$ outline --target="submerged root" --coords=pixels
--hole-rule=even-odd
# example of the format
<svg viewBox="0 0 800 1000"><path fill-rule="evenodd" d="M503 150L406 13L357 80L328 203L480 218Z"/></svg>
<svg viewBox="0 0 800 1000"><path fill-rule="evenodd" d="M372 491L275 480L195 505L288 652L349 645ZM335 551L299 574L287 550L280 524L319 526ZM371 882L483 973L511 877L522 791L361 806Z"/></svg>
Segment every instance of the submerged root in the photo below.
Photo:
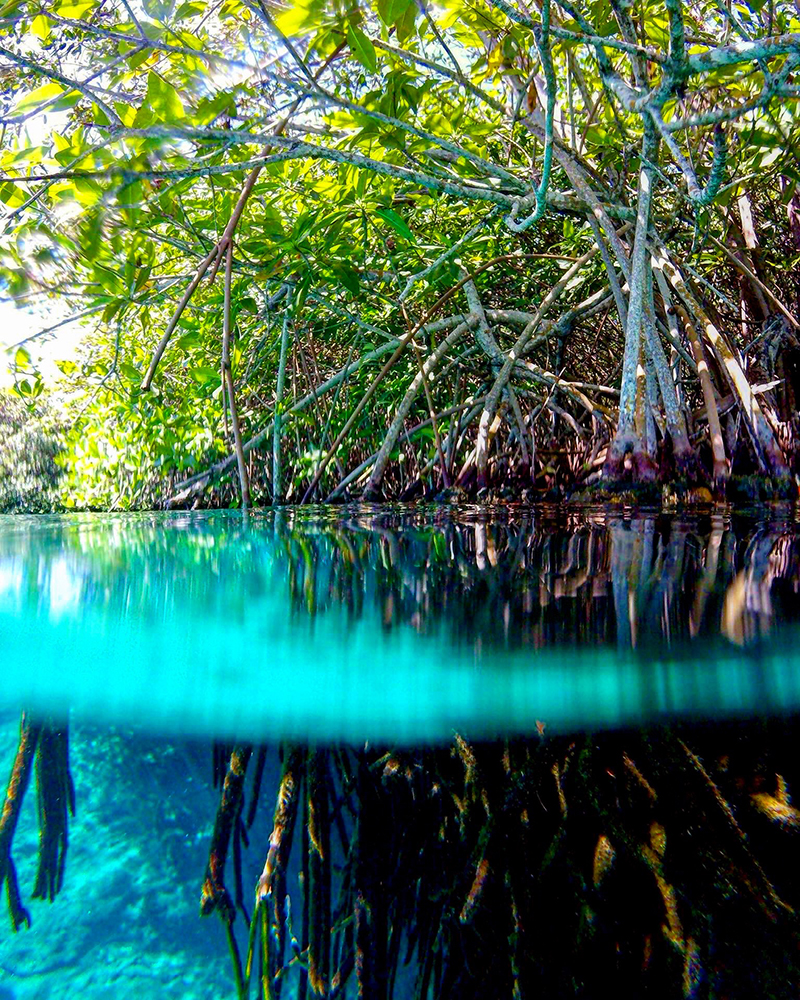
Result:
<svg viewBox="0 0 800 1000"><path fill-rule="evenodd" d="M23 713L20 726L20 737L0 821L0 890L5 881L12 924L15 931L24 925L30 926L30 915L22 904L15 867L11 855L11 847L24 797L30 782L36 749L41 731L41 723L33 722L28 713Z"/></svg>
<svg viewBox="0 0 800 1000"><path fill-rule="evenodd" d="M34 770L36 774L40 833L38 867L32 897L53 900L63 886L68 838L68 816L75 813L75 794L69 767L67 726L57 726L51 721L42 721L23 711L21 718L19 742L0 818L0 891L5 883L12 926L15 931L31 923L30 913L23 905L15 867L11 855L12 844L24 798Z"/></svg>
<svg viewBox="0 0 800 1000"><path fill-rule="evenodd" d="M468 744L459 737L452 747L419 751L293 749L285 753L267 864L259 881L246 970L245 995L261 939L262 997L274 1000L294 968L302 996L342 997L350 974L356 977L358 995L382 1000L401 995L395 988L399 968L409 961L416 967L414 997L460 1000L477 996L567 996L577 976L588 996L601 995L609 976L631 995L695 996L700 983L717 995L744 998L752 987L762 995L789 996L800 979L800 963L794 961L800 882L779 860L792 854L797 821L784 774L765 787L741 779L742 739L736 736L737 762L720 745L711 757L727 763L714 775L702 760L692 732L661 730L580 739L520 739L507 743ZM293 825L304 803L300 888L289 893L303 931L286 956L281 928L292 929L287 910L276 905L290 864ZM337 842L333 835L341 788L352 801L354 832ZM769 823L773 856L759 854L749 832Z"/></svg>

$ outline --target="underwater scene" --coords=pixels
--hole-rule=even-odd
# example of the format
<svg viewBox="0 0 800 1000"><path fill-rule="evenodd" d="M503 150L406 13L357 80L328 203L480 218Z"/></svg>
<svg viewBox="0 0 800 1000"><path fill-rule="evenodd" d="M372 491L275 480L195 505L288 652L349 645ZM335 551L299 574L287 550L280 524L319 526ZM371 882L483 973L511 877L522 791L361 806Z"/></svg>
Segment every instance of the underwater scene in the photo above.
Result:
<svg viewBox="0 0 800 1000"><path fill-rule="evenodd" d="M9 904L0 927L0 1000L109 997L420 1000L592 997L796 997L800 983L800 813L790 798L798 783L797 720L800 700L800 527L794 507L776 504L733 514L726 508L690 515L574 507L375 505L117 515L0 517L0 783L6 792L0 820L0 885Z"/></svg>

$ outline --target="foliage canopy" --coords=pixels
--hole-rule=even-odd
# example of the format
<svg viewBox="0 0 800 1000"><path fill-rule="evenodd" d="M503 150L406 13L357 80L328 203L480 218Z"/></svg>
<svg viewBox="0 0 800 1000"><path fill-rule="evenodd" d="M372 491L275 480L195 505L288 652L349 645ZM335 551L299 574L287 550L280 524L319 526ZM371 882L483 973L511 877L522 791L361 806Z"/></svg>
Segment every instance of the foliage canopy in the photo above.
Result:
<svg viewBox="0 0 800 1000"><path fill-rule="evenodd" d="M800 391L796 274L800 237L798 184L800 20L794 3L550 2L516 6L507 0L413 0L189 3L11 0L0 7L0 58L4 82L0 198L5 205L1 279L18 303L50 295L92 325L81 362L62 365L72 405L68 495L78 505L141 505L176 494L183 500L236 471L243 502L355 494L369 497L492 486L557 490L603 475L609 484L678 478L722 492L731 473L759 473L786 491L796 468L795 392ZM31 400L42 388L20 346L17 393Z"/></svg>

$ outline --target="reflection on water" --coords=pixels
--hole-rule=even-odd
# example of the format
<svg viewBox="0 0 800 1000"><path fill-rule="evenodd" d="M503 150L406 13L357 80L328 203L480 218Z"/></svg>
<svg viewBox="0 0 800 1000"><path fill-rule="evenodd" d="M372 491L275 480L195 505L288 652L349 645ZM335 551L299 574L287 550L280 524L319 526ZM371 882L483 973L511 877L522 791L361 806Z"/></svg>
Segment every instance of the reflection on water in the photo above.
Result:
<svg viewBox="0 0 800 1000"><path fill-rule="evenodd" d="M0 654L12 666L6 692L9 699L74 705L101 716L133 718L188 731L339 737L445 738L454 726L479 733L531 731L540 721L558 729L615 726L665 715L744 714L790 710L799 706L800 530L792 512L739 516L676 517L466 508L360 508L331 512L287 509L243 518L237 513L7 519L0 526ZM270 704L251 698L252 690L269 685Z"/></svg>
<svg viewBox="0 0 800 1000"><path fill-rule="evenodd" d="M793 512L687 518L512 510L361 508L345 511L14 519L0 525L0 640L4 700L34 707L23 722L14 775L38 773L39 870L33 871L33 833L10 854L23 783L11 781L0 821L0 887L5 876L12 919L23 927L31 884L38 896L39 872L67 886L49 911L66 913L60 941L119 938L72 956L69 976L48 973L54 933L31 903L33 928L0 945L0 994L7 969L15 1000L67 997L74 977L85 1000L143 995L130 954L144 955L159 995L198 1000L224 995L195 973L186 989L168 919L152 905L155 858L174 853L175 898L200 897L201 913L219 915L233 962L231 996L277 1000L527 1000L531 998L795 998L800 982L800 869L796 862L800 815L790 796L800 781L796 711L800 703L800 533ZM197 836L169 828L177 809L205 790L192 749L173 738L180 728L213 737L218 804L204 877L190 848ZM95 720L130 720L157 730L161 783L155 790L132 765L154 755L152 739L107 741L96 728L73 742L77 826L68 815L67 729L48 710L69 705ZM146 836L110 834L103 829L102 803L116 819L147 803ZM118 863L99 926L90 925L102 852ZM187 947L182 962L206 967L205 957ZM71 879L82 887L71 912L68 908ZM88 786L93 808L83 819Z"/></svg>
<svg viewBox="0 0 800 1000"><path fill-rule="evenodd" d="M673 645L689 638L722 636L739 645L758 639L792 617L793 600L800 587L800 527L794 520L757 522L716 516L690 521L676 517L627 517L596 514L551 517L456 511L444 516L367 515L321 526L296 524L283 533L292 599L311 613L340 603L357 615L380 613L384 628L404 622L423 634L445 624L454 642L496 646L546 647L558 644L616 643L627 649L649 643Z"/></svg>

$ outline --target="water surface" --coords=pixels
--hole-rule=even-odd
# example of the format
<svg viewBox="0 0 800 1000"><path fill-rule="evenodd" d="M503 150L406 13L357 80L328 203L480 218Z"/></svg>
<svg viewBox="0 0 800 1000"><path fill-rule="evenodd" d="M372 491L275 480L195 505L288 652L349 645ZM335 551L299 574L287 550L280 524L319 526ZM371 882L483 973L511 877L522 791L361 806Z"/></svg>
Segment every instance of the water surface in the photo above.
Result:
<svg viewBox="0 0 800 1000"><path fill-rule="evenodd" d="M127 721L159 731L227 737L424 741L447 739L456 730L480 736L623 726L668 718L755 716L795 711L800 705L800 530L793 508L763 509L735 516L722 512L691 517L499 507L290 508L259 513L219 512L0 518L0 655L5 666L2 702L108 722Z"/></svg>

